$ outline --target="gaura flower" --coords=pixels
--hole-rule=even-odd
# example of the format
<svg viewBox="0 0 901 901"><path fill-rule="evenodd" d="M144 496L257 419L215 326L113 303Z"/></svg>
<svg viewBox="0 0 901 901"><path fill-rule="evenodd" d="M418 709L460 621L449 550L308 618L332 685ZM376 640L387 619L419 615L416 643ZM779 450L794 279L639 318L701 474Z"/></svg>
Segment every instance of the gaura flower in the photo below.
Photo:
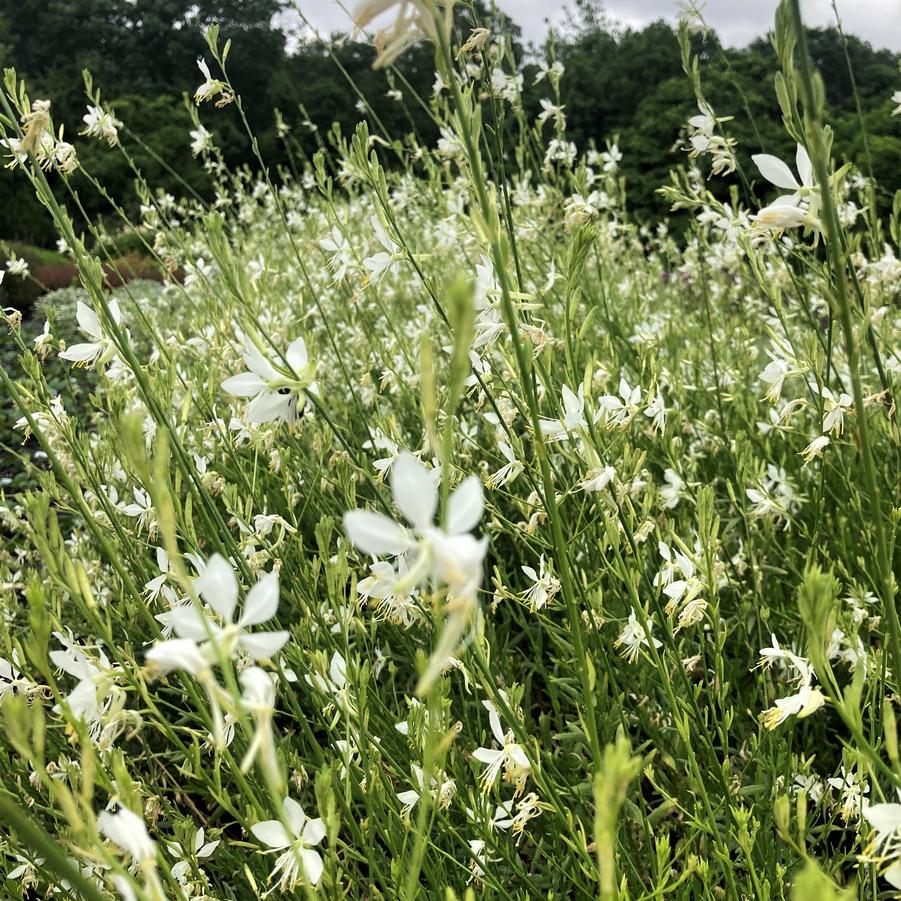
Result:
<svg viewBox="0 0 901 901"><path fill-rule="evenodd" d="M374 19L397 6L397 11L393 25L376 33L375 44L377 54L374 67L378 68L389 65L395 60L410 46L425 36L435 41L437 36L436 23L439 5L435 0L361 0L354 8L352 18L358 28L363 29ZM444 29L449 31L452 20L452 12L455 0L444 0Z"/></svg>
<svg viewBox="0 0 901 901"><path fill-rule="evenodd" d="M85 127L80 134L87 136L105 140L111 148L118 143L118 132L123 123L112 114L98 105L94 106L89 105L83 119Z"/></svg>
<svg viewBox="0 0 901 901"><path fill-rule="evenodd" d="M249 337L245 337L242 356L249 370L225 380L222 385L223 390L234 396L253 398L245 409L244 422L255 424L270 422L294 422L297 417L298 400L304 392L316 390L314 381L315 365L309 361L304 339L299 337L289 345L285 354L286 365L277 365L268 360L257 346Z"/></svg>
<svg viewBox="0 0 901 901"><path fill-rule="evenodd" d="M584 411L584 385L580 384L575 394L566 384L562 388L562 398L563 416L558 420L540 419L540 425L541 433L550 441L566 440L572 432L583 429L587 426Z"/></svg>
<svg viewBox="0 0 901 901"><path fill-rule="evenodd" d="M220 554L214 554L195 583L196 589L212 613L217 614L222 622L194 606L180 606L157 618L173 628L180 639L206 643L200 647L201 656L211 664L216 660L216 649L209 646L210 641L214 642L220 653L228 658L241 651L257 661L273 657L289 639L288 631L249 632L248 627L267 622L276 614L279 602L279 582L277 570L266 574L247 593L241 615L235 620L238 592L237 578L230 564Z"/></svg>
<svg viewBox="0 0 901 901"><path fill-rule="evenodd" d="M194 96L195 103L199 104L212 99L218 96L219 98L215 105L221 108L234 100L234 94L225 83L212 77L208 65L202 58L197 58L197 65L205 80L196 90Z"/></svg>
<svg viewBox="0 0 901 901"><path fill-rule="evenodd" d="M283 892L289 890L301 880L301 872L306 881L315 886L320 880L323 870L323 861L315 846L321 842L327 832L322 818L312 819L308 818L300 805L290 797L286 797L283 806L284 823L278 820L271 820L258 823L251 827L251 833L271 851L282 851L276 862L270 878L274 878L280 874L279 887Z"/></svg>
<svg viewBox="0 0 901 901"><path fill-rule="evenodd" d="M94 340L90 342L75 344L60 353L60 357L79 366L88 367L95 364L103 365L115 357L117 352L115 345L110 337L106 335L97 313L85 304L79 301L76 310L76 317L79 327L86 335ZM121 312L117 301L113 300L109 302L109 313L117 326L121 320Z"/></svg>
<svg viewBox="0 0 901 901"><path fill-rule="evenodd" d="M881 874L894 888L901 889L901 803L881 803L868 806L863 812L863 816L874 831L874 835L865 852L867 856L876 856L880 861L892 860L892 862Z"/></svg>
<svg viewBox="0 0 901 901"><path fill-rule="evenodd" d="M775 700L774 705L763 714L764 725L770 730L774 729L792 715L802 718L807 717L819 709L826 703L826 699L815 684L813 669L808 660L780 647L775 635L771 636L772 647L762 648L760 666L770 667L777 660L783 661L795 669L798 689L795 694Z"/></svg>
<svg viewBox="0 0 901 901"><path fill-rule="evenodd" d="M489 721L492 734L501 747L497 749L479 747L473 753L473 757L487 766L481 777L483 789L490 790L503 770L505 781L513 782L516 788L515 794L520 795L531 772L531 764L523 749L516 741L512 731L504 732L496 706L491 701L485 700L481 703L489 712Z"/></svg>
<svg viewBox="0 0 901 901"><path fill-rule="evenodd" d="M349 539L360 551L375 555L407 556L409 563L405 577L394 582L393 594L400 597L430 578L447 588L446 619L439 641L419 682L418 691L423 693L448 665L476 610L476 597L482 578L483 563L487 548L487 538L477 539L470 533L480 522L484 505L481 483L475 475L469 477L450 495L445 526L434 524L438 503L438 489L432 474L411 454L402 452L392 468L391 481L395 504L413 528L408 528L382 514L364 510L349 511L344 517L344 528Z"/></svg>
<svg viewBox="0 0 901 901"><path fill-rule="evenodd" d="M185 885L192 866L191 856L201 861L211 857L220 843L220 839L210 842L205 841L205 829L201 827L196 831L192 845L193 853L184 851L179 843L168 843L166 847L177 861L173 866L171 871L172 875L181 885Z"/></svg>
<svg viewBox="0 0 901 901"><path fill-rule="evenodd" d="M787 165L777 157L767 154L752 155L752 160L764 178L776 187L791 190L792 194L779 196L773 203L759 211L753 218L758 229L779 229L805 226L818 228L817 216L819 200L815 192L812 164L806 149L798 143L796 154L796 162L799 178L795 176Z"/></svg>
<svg viewBox="0 0 901 901"><path fill-rule="evenodd" d="M142 818L122 806L116 813L102 812L97 819L98 828L103 835L128 854L137 865L152 863L156 856L156 844L150 837Z"/></svg>
<svg viewBox="0 0 901 901"><path fill-rule="evenodd" d="M411 454L403 451L392 468L391 483L395 504L413 528L408 528L382 514L358 509L344 515L344 527L350 541L360 550L367 554L395 556L409 553L415 558L406 575L411 588L430 577L445 584L453 594L472 596L478 589L482 575L482 564L487 546L487 538L477 539L470 533L480 522L484 504L481 484L476 476L469 477L450 495L446 527L433 524L438 502L438 490L431 473Z"/></svg>
<svg viewBox="0 0 901 901"><path fill-rule="evenodd" d="M662 647L662 642L652 636L653 620L648 618L645 625L640 624L634 608L631 611L626 625L615 642L615 646L623 648L622 653L625 659L632 663L636 662L642 646L649 646L651 640L655 648Z"/></svg>

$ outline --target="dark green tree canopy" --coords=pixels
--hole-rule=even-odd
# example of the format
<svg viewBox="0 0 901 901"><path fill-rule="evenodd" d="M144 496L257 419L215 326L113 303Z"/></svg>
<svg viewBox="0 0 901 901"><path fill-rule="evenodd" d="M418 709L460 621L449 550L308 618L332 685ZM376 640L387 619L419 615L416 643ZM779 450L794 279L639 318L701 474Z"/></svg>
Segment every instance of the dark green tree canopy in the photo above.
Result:
<svg viewBox="0 0 901 901"><path fill-rule="evenodd" d="M277 26L282 0L0 0L0 61L26 78L32 96L52 99L54 118L72 134L80 128L86 102L80 70L89 68L105 102L197 191L209 191L204 174L189 152L190 120L181 99L201 82L195 61L207 51L202 32L213 22L233 41L228 67L266 160L273 168L285 162L284 149L275 132L273 109L279 108L305 153L312 153L333 121L348 133L360 118L357 88L366 98L374 132L381 123L389 134L412 133L427 143L438 138L426 106L415 99L410 89L429 102L434 76L432 48L423 43L402 55L393 74L371 69L375 54L369 45L345 39L330 47L311 39L287 52L285 34ZM658 20L639 30L617 28L594 0L579 0L568 25L554 41L552 52L567 67L562 88L570 138L582 149L617 135L633 214L648 221L661 218L668 212L655 191L679 157L670 149L695 105L670 25ZM897 55L831 29L809 30L810 55L824 74L837 157L866 161L882 187L881 204L897 185L897 161L901 153L901 119L891 117L891 94L901 83ZM700 57L717 63L704 67L704 91L719 115L734 115L729 131L739 142L742 162L749 166L752 152L791 153L773 90L774 53L764 38L742 49L722 48L713 34L704 42L694 38ZM507 16L480 0L457 8L460 36L481 22L512 37L514 56L525 68L524 105L535 115L548 84L533 85L537 48L524 55L519 28ZM50 241L43 216L20 181L0 172L0 237ZM231 164L254 163L249 144L229 114L200 113ZM121 197L130 196L131 172L101 147L85 147L80 153ZM178 191L170 176L140 147L131 148L151 179L167 190ZM86 193L85 201L92 216L109 212ZM403 88L404 105L387 95L389 88ZM318 132L299 125L308 116Z"/></svg>

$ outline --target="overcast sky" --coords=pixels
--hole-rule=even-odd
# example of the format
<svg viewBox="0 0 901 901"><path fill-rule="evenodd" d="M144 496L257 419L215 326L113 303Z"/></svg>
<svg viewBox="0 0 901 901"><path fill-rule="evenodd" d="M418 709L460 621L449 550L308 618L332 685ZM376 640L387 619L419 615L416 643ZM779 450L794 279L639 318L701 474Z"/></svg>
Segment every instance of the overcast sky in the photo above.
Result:
<svg viewBox="0 0 901 901"><path fill-rule="evenodd" d="M885 47L901 52L901 0L836 0L845 31L867 40L877 48ZM754 38L765 34L772 26L777 0L708 0L705 10L705 17L727 45L744 46ZM527 40L539 40L545 35L547 18L554 24L561 20L564 3L553 0L497 0L497 5L519 23ZM659 18L674 21L677 7L675 0L607 0L605 5L609 16L627 26L640 27ZM348 17L342 9L340 0L296 0L305 15L320 31L328 33L347 29ZM835 23L831 0L802 0L802 9L808 24L824 26ZM348 0L343 5L352 8L355 4L354 0Z"/></svg>

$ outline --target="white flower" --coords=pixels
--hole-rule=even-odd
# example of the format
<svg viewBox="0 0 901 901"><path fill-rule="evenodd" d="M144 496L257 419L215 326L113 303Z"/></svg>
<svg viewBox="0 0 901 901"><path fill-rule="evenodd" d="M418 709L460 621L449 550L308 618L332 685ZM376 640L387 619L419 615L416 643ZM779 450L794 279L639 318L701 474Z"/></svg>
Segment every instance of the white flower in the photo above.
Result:
<svg viewBox="0 0 901 901"><path fill-rule="evenodd" d="M349 511L344 517L344 527L350 541L363 553L394 556L413 552L414 560L407 574L408 586L414 587L429 576L445 584L456 597L474 597L482 579L482 564L487 546L487 538L478 540L471 533L481 519L484 504L481 484L476 476L469 477L450 495L446 529L433 524L438 502L438 490L431 473L411 454L403 452L398 457L391 474L392 493L396 506L413 527L411 531L380 513L362 510Z"/></svg>
<svg viewBox="0 0 901 901"><path fill-rule="evenodd" d="M248 627L261 624L275 616L279 602L279 580L277 570L266 574L247 593L241 616L235 621L235 613L238 596L238 585L234 570L228 562L218 554L214 554L195 583L195 588L211 610L221 618L222 624L195 606L178 607L162 615L180 638L195 642L206 642L200 649L201 654L210 664L216 660L216 650L228 658L240 651L255 660L271 659L282 648L289 638L288 631L248 632Z"/></svg>
<svg viewBox="0 0 901 901"><path fill-rule="evenodd" d="M300 880L302 871L305 880L312 885L318 884L323 871L323 861L316 847L326 835L325 824L321 818L310 819L297 802L286 796L283 806L283 823L277 819L257 823L251 827L252 834L272 851L284 851L276 860L271 879L280 874L279 887L282 891L290 891Z"/></svg>
<svg viewBox="0 0 901 901"><path fill-rule="evenodd" d="M828 387L823 386L819 391L824 401L824 412L822 428L824 433L833 433L841 435L844 428L844 414L850 412L853 402L851 396L842 391L837 398Z"/></svg>
<svg viewBox="0 0 901 901"><path fill-rule="evenodd" d="M612 173L617 170L619 161L622 159L622 153L616 144L612 144L607 151L601 153L600 158L603 162L603 171L607 173Z"/></svg>
<svg viewBox="0 0 901 901"><path fill-rule="evenodd" d="M116 347L111 338L106 335L97 313L79 300L76 309L76 317L79 328L94 341L72 345L58 355L63 359L85 367L95 364L103 365L116 356ZM109 304L109 313L116 326L122 321L118 302L112 299Z"/></svg>
<svg viewBox="0 0 901 901"><path fill-rule="evenodd" d="M86 127L80 133L87 136L105 140L111 148L118 143L118 132L123 123L110 113L106 111L100 106L89 106L83 118Z"/></svg>
<svg viewBox="0 0 901 901"><path fill-rule="evenodd" d="M177 860L171 871L174 878L182 885L186 884L188 875L191 869L191 856L203 861L213 855L221 840L205 842L205 829L201 827L196 831L192 845L193 853L185 853L180 845L176 843L168 843L166 846L169 851Z"/></svg>
<svg viewBox="0 0 901 901"><path fill-rule="evenodd" d="M826 435L821 435L811 441L805 449L800 453L805 463L809 463L814 458L820 455L825 448L830 444L830 438Z"/></svg>
<svg viewBox="0 0 901 901"><path fill-rule="evenodd" d="M483 790L490 790L503 770L505 781L513 782L516 787L516 794L521 793L531 772L531 764L523 749L516 741L512 731L504 732L497 709L491 701L485 700L481 703L489 712L489 721L492 734L501 747L497 749L479 747L473 753L473 757L487 766L481 777Z"/></svg>
<svg viewBox="0 0 901 901"><path fill-rule="evenodd" d="M588 470L586 474L586 478L579 483L581 490L587 492L601 492L611 483L616 476L616 471L614 467L608 465L601 467L594 467Z"/></svg>
<svg viewBox="0 0 901 901"><path fill-rule="evenodd" d="M653 644L657 648L662 647L662 642L654 638L652 634L653 626L653 619L647 618L645 627L639 622L634 608L632 608L626 625L615 642L615 646L623 648L622 653L625 659L632 663L636 662L642 646L649 646L649 637Z"/></svg>
<svg viewBox="0 0 901 901"><path fill-rule="evenodd" d="M660 499L666 509L673 509L678 505L685 487L685 482L673 469L667 468L664 473L665 484L659 490Z"/></svg>
<svg viewBox="0 0 901 901"><path fill-rule="evenodd" d="M795 694L777 699L772 707L763 714L763 721L765 727L772 730L792 715L803 718L813 713L825 704L826 700L815 684L813 670L808 660L780 647L775 635L771 635L772 646L761 649L761 666L772 666L775 661L782 661L790 665L796 672L796 682L798 689Z"/></svg>
<svg viewBox="0 0 901 901"><path fill-rule="evenodd" d="M868 857L875 854L880 860L890 860L894 861L880 874L895 888L901 890L901 827L901 803L881 803L867 806L863 811L863 816L875 832L872 840L865 853Z"/></svg>
<svg viewBox="0 0 901 901"><path fill-rule="evenodd" d="M144 864L155 859L156 853L156 845L151 839L142 818L122 806L115 814L104 811L97 818L98 827L101 833L129 855L135 863Z"/></svg>
<svg viewBox="0 0 901 901"><path fill-rule="evenodd" d="M546 570L544 555L542 554L539 561L539 569L537 573L532 566L521 566L522 572L534 583L525 593L524 598L533 612L537 612L549 602L560 589L560 581L554 577L551 571Z"/></svg>
<svg viewBox="0 0 901 901"><path fill-rule="evenodd" d="M242 355L249 370L223 381L222 388L233 396L252 398L245 410L244 419L247 423L256 424L270 422L294 422L297 417L298 398L306 391L316 391L314 383L315 365L309 361L304 339L299 337L289 345L284 356L288 366L277 366L268 360L250 338L246 336Z"/></svg>
<svg viewBox="0 0 901 901"><path fill-rule="evenodd" d="M901 115L901 90L894 92L891 97L891 102L898 104L892 112L892 116Z"/></svg>
<svg viewBox="0 0 901 901"><path fill-rule="evenodd" d="M202 58L198 58L197 65L205 80L196 90L194 95L195 103L199 104L219 96L221 98L215 103L218 108L231 102L234 98L234 94L225 83L212 77L208 65Z"/></svg>
<svg viewBox="0 0 901 901"><path fill-rule="evenodd" d="M398 10L392 26L381 29L376 35L375 44L377 53L374 67L378 68L389 65L411 45L423 37L437 38L434 16L438 10L434 0L359 0L352 12L352 18L358 29L363 29L373 20L397 6ZM453 0L444 4L449 12L453 6ZM444 22L450 22L446 14Z"/></svg>
<svg viewBox="0 0 901 901"><path fill-rule="evenodd" d="M423 613L415 596L417 591L409 585L407 578L407 565L403 558L399 558L397 571L389 561L378 561L370 565L370 575L357 583L358 596L376 601L376 617L407 628L423 618Z"/></svg>
<svg viewBox="0 0 901 901"><path fill-rule="evenodd" d="M476 878L481 878L485 872L484 868L486 864L496 862L499 858L489 858L486 851L485 845L485 841L481 839L477 839L468 841L471 858L469 865L471 875L467 881L469 882Z"/></svg>
<svg viewBox="0 0 901 901"><path fill-rule="evenodd" d="M69 636L59 632L53 632L54 636L60 641L64 649L51 651L49 656L54 665L64 672L77 679L78 683L67 698L67 703L73 715L87 724L90 735L95 739L99 736L102 726L102 715L113 693L122 693L114 686L117 670L110 665L109 660L101 649L96 649L97 658L95 663Z"/></svg>
<svg viewBox="0 0 901 901"><path fill-rule="evenodd" d="M7 694L23 693L29 696L37 692L41 689L32 681L26 677L7 660L0 658L0 703ZM12 660L16 662L18 657L14 651Z"/></svg>
<svg viewBox="0 0 901 901"><path fill-rule="evenodd" d="M565 383L562 388L562 398L563 414L562 418L553 420L541 419L540 424L541 433L550 441L564 440L574 431L586 428L587 424L584 412L584 385L580 384L575 394Z"/></svg>
<svg viewBox="0 0 901 901"><path fill-rule="evenodd" d="M29 273L29 263L23 258L18 258L14 256L6 261L6 270L11 275L25 278Z"/></svg>
<svg viewBox="0 0 901 901"><path fill-rule="evenodd" d="M516 459L515 453L510 445L502 441L498 443L498 448L502 455L507 461L498 470L491 474L487 481L490 488L498 488L516 479L520 475L524 469L524 464Z"/></svg>
<svg viewBox="0 0 901 901"><path fill-rule="evenodd" d="M555 61L549 66L546 61L540 61L538 65L538 69L532 85L536 85L546 78L548 79L552 86L556 87L565 71L563 63L559 61Z"/></svg>
<svg viewBox="0 0 901 901"><path fill-rule="evenodd" d="M840 793L841 809L841 816L846 821L858 818L868 810L870 805L867 796L870 791L870 785L861 782L856 773L842 765L840 771L841 775L837 777L830 777L826 781L829 786Z"/></svg>
<svg viewBox="0 0 901 901"><path fill-rule="evenodd" d="M599 398L596 420L605 423L611 423L623 428L629 424L638 412L641 399L641 390L639 386L631 387L625 378L621 377L618 390L620 395L605 395Z"/></svg>
<svg viewBox="0 0 901 901"><path fill-rule="evenodd" d="M813 194L814 189L813 170L810 158L803 145L797 144L796 163L800 180L795 176L787 165L777 157L767 154L759 154L752 156L752 160L764 178L776 187L791 190L792 194L779 196L773 203L762 209L753 218L756 227L764 229L777 229L798 227L802 225L816 226L817 199Z"/></svg>
<svg viewBox="0 0 901 901"><path fill-rule="evenodd" d="M553 118L555 126L558 130L564 130L566 126L564 106L555 104L550 100L541 98L540 103L542 110L537 120L542 126L548 119Z"/></svg>
<svg viewBox="0 0 901 901"><path fill-rule="evenodd" d="M374 232L380 244L384 250L364 259L363 264L369 273L367 280L379 280L389 273L396 262L402 258L403 254L400 248L388 235L378 217L373 215L370 219Z"/></svg>
<svg viewBox="0 0 901 901"><path fill-rule="evenodd" d="M155 553L157 566L160 574L145 583L144 588L148 600L156 600L161 594L170 604L174 603L177 598L175 591L166 584L171 570L171 565L168 553L163 547L157 547Z"/></svg>
<svg viewBox="0 0 901 901"><path fill-rule="evenodd" d="M190 131L191 143L191 152L195 157L212 146L212 142L213 134L202 125L199 124L197 128Z"/></svg>
<svg viewBox="0 0 901 901"><path fill-rule="evenodd" d="M667 413L663 398L659 393L656 393L651 402L644 410L644 415L652 420L652 424L655 432L663 432L665 428Z"/></svg>
<svg viewBox="0 0 901 901"><path fill-rule="evenodd" d="M425 790L426 779L424 769L412 763L411 768L417 788L398 793L396 797L402 806L401 814L402 818L407 819ZM441 770L438 780L433 776L429 776L429 793L433 798L437 797L439 806L444 809L448 808L456 789L455 782L446 778L446 774Z"/></svg>
<svg viewBox="0 0 901 901"><path fill-rule="evenodd" d="M329 261L329 266L333 270L335 283L339 282L344 278L348 268L354 260L350 242L337 226L333 226L330 236L322 239L318 242L321 248L332 255Z"/></svg>

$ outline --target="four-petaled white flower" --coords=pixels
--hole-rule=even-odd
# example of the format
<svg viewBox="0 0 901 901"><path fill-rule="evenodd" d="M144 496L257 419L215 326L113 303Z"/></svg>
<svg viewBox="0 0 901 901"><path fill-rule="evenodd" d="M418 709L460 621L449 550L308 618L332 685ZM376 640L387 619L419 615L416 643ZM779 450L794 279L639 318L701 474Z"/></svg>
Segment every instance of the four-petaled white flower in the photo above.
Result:
<svg viewBox="0 0 901 901"><path fill-rule="evenodd" d="M383 514L364 510L351 511L344 515L344 527L350 541L362 552L379 556L410 554L412 559L406 577L406 585L395 584L395 592L411 589L430 577L447 586L455 597L474 597L481 583L483 562L488 538L476 539L471 533L481 519L484 504L481 484L476 476L469 476L450 496L445 527L434 525L438 502L438 490L432 474L411 454L404 452L398 456L391 473L392 494L396 505L412 527L411 531Z"/></svg>
<svg viewBox="0 0 901 901"><path fill-rule="evenodd" d="M875 856L881 861L889 860L893 862L880 874L895 888L901 890L901 803L881 803L870 805L863 810L863 816L875 832L870 844L865 852L867 856Z"/></svg>
<svg viewBox="0 0 901 901"><path fill-rule="evenodd" d="M229 103L234 99L234 95L230 88L222 81L213 78L205 59L197 58L197 66L205 80L196 90L194 96L195 103L199 104L219 96L220 98L216 103L217 108Z"/></svg>
<svg viewBox="0 0 901 901"><path fill-rule="evenodd" d="M804 226L817 227L818 199L815 194L812 163L804 145L797 144L796 162L799 178L795 177L788 165L778 158L769 154L752 155L752 159L763 177L774 186L792 191L793 193L779 196L769 206L762 208L753 218L758 229L780 229Z"/></svg>
<svg viewBox="0 0 901 901"><path fill-rule="evenodd" d="M648 646L652 641L655 648L661 648L662 642L652 636L653 620L649 617L643 626L639 621L634 608L632 607L627 623L614 643L616 647L621 647L624 658L631 663L636 662L642 646Z"/></svg>
<svg viewBox="0 0 901 901"><path fill-rule="evenodd" d="M524 598L534 613L539 611L554 597L561 587L560 581L553 575L552 571L546 568L543 553L540 557L538 573L532 566L521 566L522 571L533 583L525 593Z"/></svg>
<svg viewBox="0 0 901 901"><path fill-rule="evenodd" d="M315 365L309 361L304 338L298 338L289 345L285 354L286 365L277 365L266 358L258 347L249 337L245 337L242 356L249 370L225 380L222 385L223 390L234 396L252 398L245 410L244 417L245 422L255 424L270 422L282 422L291 423L296 420L299 399L305 391L316 391L314 381Z"/></svg>
<svg viewBox="0 0 901 901"><path fill-rule="evenodd" d="M172 842L166 845L167 849L177 861L173 866L171 870L172 875L181 885L185 886L192 864L192 857L202 861L211 857L220 843L220 839L206 843L204 827L199 827L195 834L192 846L192 852L185 852L180 844Z"/></svg>
<svg viewBox="0 0 901 901"><path fill-rule="evenodd" d="M305 814L300 804L287 796L282 807L284 823L278 820L264 821L251 826L251 833L271 851L282 851L276 862L270 878L279 877L279 889L287 892L301 880L301 874L308 883L315 886L320 880L323 870L323 861L316 847L326 835L325 824L321 818L311 819Z"/></svg>
<svg viewBox="0 0 901 901"><path fill-rule="evenodd" d="M89 105L83 119L85 127L81 133L86 136L105 140L111 148L118 143L118 132L123 123L111 113L98 106Z"/></svg>
<svg viewBox="0 0 901 901"><path fill-rule="evenodd" d="M279 582L277 570L266 574L248 591L240 617L235 620L238 592L238 583L232 566L218 554L213 554L194 586L209 609L200 609L192 605L179 606L158 618L172 627L180 639L204 643L200 648L201 656L210 664L215 663L217 652L228 658L241 651L256 661L273 657L289 639L288 631L249 632L248 628L268 621L276 614L279 602ZM210 611L218 615L222 622L210 615Z"/></svg>
<svg viewBox="0 0 901 901"><path fill-rule="evenodd" d="M487 766L481 777L483 788L489 791L503 770L505 780L514 783L517 795L521 793L531 772L531 765L525 751L516 741L512 731L504 732L496 706L490 700L483 700L482 704L489 712L489 721L492 734L501 747L497 749L479 747L473 753L473 757Z"/></svg>
<svg viewBox="0 0 901 901"><path fill-rule="evenodd" d="M771 635L772 646L762 649L760 666L770 667L777 661L782 661L795 669L797 689L795 694L775 700L774 706L766 711L763 716L764 725L769 729L774 729L792 715L802 718L807 717L822 707L827 701L814 682L814 673L809 661L780 646L776 637Z"/></svg>
<svg viewBox="0 0 901 901"><path fill-rule="evenodd" d="M587 425L584 412L584 385L580 384L575 394L566 384L562 388L562 397L563 417L554 420L544 419L540 420L541 433L550 441L565 440L574 431L584 429Z"/></svg>
<svg viewBox="0 0 901 901"><path fill-rule="evenodd" d="M105 332L97 313L85 304L79 301L76 310L76 319L81 330L94 341L72 345L58 355L63 359L85 367L98 363L102 365L110 361L116 354L116 347L112 340ZM117 326L121 320L121 314L117 301L113 300L109 302L109 314Z"/></svg>

